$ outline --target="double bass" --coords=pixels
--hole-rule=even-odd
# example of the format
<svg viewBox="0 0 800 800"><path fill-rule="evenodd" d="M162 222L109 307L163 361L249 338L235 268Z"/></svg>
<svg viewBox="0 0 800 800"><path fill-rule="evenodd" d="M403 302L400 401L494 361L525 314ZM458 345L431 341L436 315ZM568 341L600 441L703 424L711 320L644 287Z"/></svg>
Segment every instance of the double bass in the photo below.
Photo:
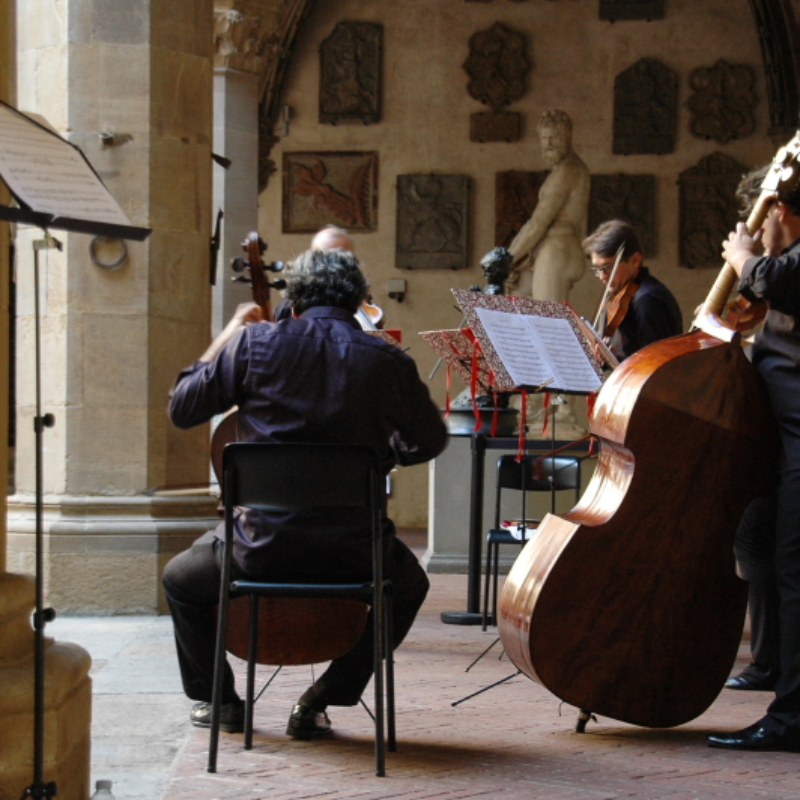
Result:
<svg viewBox="0 0 800 800"><path fill-rule="evenodd" d="M583 710L576 730L582 731L589 711L639 726L668 727L682 724L704 713L720 692L737 655L746 613L747 584L736 575L733 542L738 522L750 499L768 494L777 477L778 438L765 387L738 342L738 334L725 328L718 319L735 281L735 272L726 264L710 293L694 332L653 343L624 361L610 376L597 396L590 430L600 443L597 466L585 493L569 514L548 514L513 566L500 597L498 628L503 645L513 664L562 700ZM797 178L800 133L776 157L747 225L751 233L759 228L780 184Z"/></svg>

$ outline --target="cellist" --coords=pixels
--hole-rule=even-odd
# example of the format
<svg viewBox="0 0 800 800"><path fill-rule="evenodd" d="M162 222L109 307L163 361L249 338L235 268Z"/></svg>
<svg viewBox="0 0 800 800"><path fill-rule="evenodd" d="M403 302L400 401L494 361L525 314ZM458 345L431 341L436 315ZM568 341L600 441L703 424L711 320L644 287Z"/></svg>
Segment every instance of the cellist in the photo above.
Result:
<svg viewBox="0 0 800 800"><path fill-rule="evenodd" d="M611 220L600 225L582 244L584 251L590 259L592 272L607 286L607 301L598 331L606 341L613 355L620 361L655 341L683 333L682 316L678 304L671 292L663 283L654 277L643 263L643 249L635 229L629 224L620 220ZM615 257L622 247L620 258Z"/></svg>
<svg viewBox="0 0 800 800"><path fill-rule="evenodd" d="M769 305L763 328L753 344L753 362L766 383L772 408L778 423L782 449L780 480L774 506L775 524L762 527L765 536L775 537L762 543L773 551L779 603L780 639L780 675L773 700L764 717L748 727L732 733L714 733L707 738L711 746L754 751L800 751L800 190L782 184L771 199L770 209L759 231L752 237L741 222L723 244L723 256L739 277L739 292L751 301L766 301Z"/></svg>
<svg viewBox="0 0 800 800"><path fill-rule="evenodd" d="M241 441L342 443L372 446L379 454L387 474L395 465L421 464L437 456L447 445L447 430L411 357L396 347L361 330L353 315L366 296L367 284L354 255L341 249L305 252L287 270L286 298L292 303L292 317L277 323L262 321L262 310L252 302L240 305L230 323L197 361L180 372L170 396L169 417L180 428L192 428L237 405ZM233 560L238 575L266 580L359 581L372 574L369 526L362 516L337 512L320 519L242 509L236 518ZM221 578L220 561L225 546L220 528L205 534L167 564L162 578L172 615L182 680L186 695L196 702L189 719L197 727L210 726L215 636L214 618ZM328 705L356 705L372 675L372 625L369 621L355 649L336 659L294 705L286 730L292 738L309 739L331 733ZM397 646L409 630L428 590L428 578L411 550L396 538L394 525L384 509L384 575L392 580L394 637ZM243 729L243 708L228 665L223 686L221 730L234 733Z"/></svg>

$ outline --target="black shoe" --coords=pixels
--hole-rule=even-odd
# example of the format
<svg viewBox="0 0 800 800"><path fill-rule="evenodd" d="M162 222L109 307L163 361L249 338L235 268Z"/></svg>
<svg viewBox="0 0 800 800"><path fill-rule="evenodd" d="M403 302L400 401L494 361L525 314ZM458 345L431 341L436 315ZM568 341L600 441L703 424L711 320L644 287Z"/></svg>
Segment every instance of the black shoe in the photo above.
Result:
<svg viewBox="0 0 800 800"><path fill-rule="evenodd" d="M332 730L330 719L324 711L317 711L298 703L294 706L287 725L286 734L294 739L307 740L331 734Z"/></svg>
<svg viewBox="0 0 800 800"><path fill-rule="evenodd" d="M220 730L229 733L241 733L244 729L244 703L241 699L220 706ZM205 728L211 728L212 703L201 702L194 705L189 718L194 726Z"/></svg>
<svg viewBox="0 0 800 800"><path fill-rule="evenodd" d="M709 746L715 747L739 750L762 751L777 751L800 752L800 732L794 730L780 733L765 728L761 721L744 729L728 734L710 734L707 738Z"/></svg>
<svg viewBox="0 0 800 800"><path fill-rule="evenodd" d="M759 679L742 674L728 679L725 684L725 688L748 691L772 691L775 687L778 679L772 678Z"/></svg>

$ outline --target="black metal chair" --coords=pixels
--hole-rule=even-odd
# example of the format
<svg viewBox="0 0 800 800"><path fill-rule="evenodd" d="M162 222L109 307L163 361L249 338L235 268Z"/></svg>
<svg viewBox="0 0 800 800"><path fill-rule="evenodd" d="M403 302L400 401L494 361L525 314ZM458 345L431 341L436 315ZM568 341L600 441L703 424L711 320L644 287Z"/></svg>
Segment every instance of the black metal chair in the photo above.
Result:
<svg viewBox="0 0 800 800"><path fill-rule="evenodd" d="M496 624L498 593L499 551L500 545L515 544L522 548L535 532L541 520L527 518L527 492L547 492L553 495L551 510L555 511L555 491L574 490L576 504L580 497L581 475L581 463L579 458L573 457L526 454L518 461L516 456L508 454L498 458L494 524L487 536L483 613L483 631L490 624ZM519 519L513 521L518 527L517 536L510 530L501 527L501 507L504 490L521 492L521 511ZM489 610L490 583L492 604Z"/></svg>
<svg viewBox="0 0 800 800"><path fill-rule="evenodd" d="M208 772L216 772L225 650L229 639L229 612L232 599L250 596L247 660L247 688L245 700L245 749L252 748L254 675L256 662L277 663L320 663L341 654L341 640L334 652L286 655L287 646L280 643L280 631L269 628L269 651L279 654L260 659L259 630L264 628L264 613L259 617L259 607L266 602L296 603L301 612L292 616L291 636L297 639L299 620L309 612L309 603L328 604L357 601L355 626L348 635L353 643L358 640L367 608L362 605L360 630L358 626L358 605L365 604L374 609L375 775L385 776L384 718L386 722L389 751L396 751L392 643L391 583L383 578L381 495L386 489L377 452L368 447L353 445L249 443L227 444L223 454L223 489L226 543L219 607ZM316 512L347 508L360 508L370 511L373 549L373 580L361 583L277 583L231 580L231 562L234 508L238 506L281 512ZM341 605L331 613L338 615Z"/></svg>

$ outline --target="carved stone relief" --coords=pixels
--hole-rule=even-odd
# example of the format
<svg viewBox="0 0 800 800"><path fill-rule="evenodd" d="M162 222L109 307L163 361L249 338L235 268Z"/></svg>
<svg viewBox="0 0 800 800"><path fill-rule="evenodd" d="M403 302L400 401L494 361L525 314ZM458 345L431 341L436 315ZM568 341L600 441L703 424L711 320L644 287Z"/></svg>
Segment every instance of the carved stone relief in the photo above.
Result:
<svg viewBox="0 0 800 800"><path fill-rule="evenodd" d="M397 214L396 267L403 269L463 269L467 267L467 249L469 177L461 175L412 174L397 176Z"/></svg>
<svg viewBox="0 0 800 800"><path fill-rule="evenodd" d="M721 244L739 220L739 211L735 193L736 188L747 168L729 156L717 152L701 159L697 165L682 172L679 177L679 214L680 260L682 265L691 268L722 267Z"/></svg>
<svg viewBox="0 0 800 800"><path fill-rule="evenodd" d="M284 153L283 176L283 233L315 232L327 224L336 224L354 231L372 231L377 229L378 156L377 152L299 152Z"/></svg>
<svg viewBox="0 0 800 800"><path fill-rule="evenodd" d="M769 132L776 144L784 144L796 130L800 103L800 91L798 84L800 54L797 50L797 26L790 6L769 0L749 0L760 41L769 106L771 127ZM795 2L795 8L800 12L800 7Z"/></svg>
<svg viewBox="0 0 800 800"><path fill-rule="evenodd" d="M523 96L527 88L526 79L532 65L527 53L528 44L525 36L497 22L488 29L474 33L469 40L469 55L462 66L470 78L466 89L471 97L491 107L493 112L471 115L470 141L516 141L521 137L521 115L515 112L501 112L502 108Z"/></svg>
<svg viewBox="0 0 800 800"><path fill-rule="evenodd" d="M733 139L744 138L755 131L755 118L754 109L758 99L754 91L755 71L748 65L740 64L734 65L720 58L713 67L696 69L690 74L689 83L694 92L685 105L693 114L690 124L690 133L699 138L713 140L723 144Z"/></svg>
<svg viewBox="0 0 800 800"><path fill-rule="evenodd" d="M380 120L382 40L382 25L368 22L340 22L320 47L320 69L319 122L324 123L357 123L370 124Z"/></svg>
<svg viewBox="0 0 800 800"><path fill-rule="evenodd" d="M618 75L615 80L614 97L613 154L664 154L674 152L677 132L678 78L677 74L661 63L652 59L643 58L631 67Z"/></svg>
<svg viewBox="0 0 800 800"><path fill-rule="evenodd" d="M655 205L656 189L656 180L654 175L640 174L610 174L608 175L592 175L588 219L588 230L593 231L603 222L613 219L621 219L631 224L637 231L646 257L655 255L657 251L657 239Z"/></svg>
<svg viewBox="0 0 800 800"><path fill-rule="evenodd" d="M647 20L660 19L664 17L664 0L600 0L600 19L614 22L620 20Z"/></svg>
<svg viewBox="0 0 800 800"><path fill-rule="evenodd" d="M496 173L495 182L495 245L503 247L507 247L530 217L537 206L539 191L549 173L545 171L509 171Z"/></svg>

